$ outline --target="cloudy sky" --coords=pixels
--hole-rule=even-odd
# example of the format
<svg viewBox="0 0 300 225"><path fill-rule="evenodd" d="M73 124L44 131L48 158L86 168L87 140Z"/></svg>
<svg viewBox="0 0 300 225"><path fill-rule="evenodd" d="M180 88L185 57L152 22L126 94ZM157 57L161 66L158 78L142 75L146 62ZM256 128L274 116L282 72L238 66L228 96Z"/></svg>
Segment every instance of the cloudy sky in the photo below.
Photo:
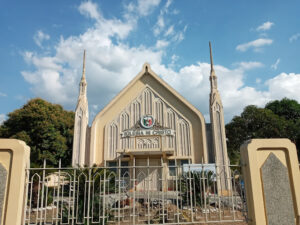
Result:
<svg viewBox="0 0 300 225"><path fill-rule="evenodd" d="M202 112L208 121L209 69L209 56L208 41L212 41L215 68L219 81L219 88L223 102L226 121L230 121L234 115L239 115L245 106L251 104L262 106L269 101L286 97L300 101L300 22L299 15L300 1L269 0L263 1L230 0L226 1L196 0L183 1L179 0L138 0L134 1L104 0L100 1L48 0L43 1L35 0L19 1L1 0L0 5L0 26L1 30L0 43L0 122L7 118L8 113L20 107L33 97L41 97L51 102L62 104L67 110L74 110L78 93L78 86L82 70L82 59L83 49L87 50L86 63L89 107L91 120L141 69L144 62L149 62L153 70Z"/></svg>

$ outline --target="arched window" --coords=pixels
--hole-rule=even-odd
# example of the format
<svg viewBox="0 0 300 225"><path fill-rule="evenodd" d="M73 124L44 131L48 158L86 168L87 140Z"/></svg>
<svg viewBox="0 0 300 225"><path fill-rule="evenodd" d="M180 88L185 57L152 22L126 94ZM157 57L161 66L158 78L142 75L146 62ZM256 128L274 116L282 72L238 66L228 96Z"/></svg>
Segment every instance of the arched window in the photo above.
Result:
<svg viewBox="0 0 300 225"><path fill-rule="evenodd" d="M116 151L118 147L118 136L119 138L118 131L118 126L114 123L110 125L109 130L109 136L110 134L109 139L110 139L109 142L109 158L112 159L116 157Z"/></svg>
<svg viewBox="0 0 300 225"><path fill-rule="evenodd" d="M124 111L121 115L121 130L123 131L127 129L129 129L129 123L130 125L129 120L129 115L125 112Z"/></svg>
<svg viewBox="0 0 300 225"><path fill-rule="evenodd" d="M155 103L156 108L155 112L156 110L155 118L156 116L156 121L161 125L163 126L164 125L163 121L164 123L163 118L163 103L159 98Z"/></svg>
<svg viewBox="0 0 300 225"><path fill-rule="evenodd" d="M190 156L190 137L189 126L187 122L183 120L180 120L179 125L179 137L180 141L179 150L179 154L183 156Z"/></svg>
<svg viewBox="0 0 300 225"><path fill-rule="evenodd" d="M121 129L120 127L121 131L123 131L129 129L130 122L129 119L129 115L125 112L124 111L121 115L120 119ZM122 149L129 148L129 139L128 137L124 137L123 139L122 137L121 143Z"/></svg>
<svg viewBox="0 0 300 225"><path fill-rule="evenodd" d="M80 160L80 152L85 150L80 149L81 144L82 128L82 124L83 110L80 108L77 113L77 125L76 123L77 127L76 134L77 138L76 142L78 143L76 143L77 149L77 161L79 164Z"/></svg>
<svg viewBox="0 0 300 225"><path fill-rule="evenodd" d="M145 114L152 114L152 94L150 90L148 89L147 88L144 92L144 110Z"/></svg>
<svg viewBox="0 0 300 225"><path fill-rule="evenodd" d="M175 112L173 110L169 109L167 113L167 127L171 129L176 130L175 116ZM170 148L174 148L175 146L175 137L173 136L169 136L165 137L167 138L168 147Z"/></svg>
<svg viewBox="0 0 300 225"><path fill-rule="evenodd" d="M222 125L220 109L222 108L220 106L217 102L216 107L216 119L217 135L217 140L219 148L220 153L222 158L221 157L222 162L220 162L224 165L228 163L225 160L223 144L223 137L222 132L223 134L223 129Z"/></svg>
<svg viewBox="0 0 300 225"><path fill-rule="evenodd" d="M141 106L139 102L135 101L132 105L132 111L133 125L135 125L140 118L141 114Z"/></svg>

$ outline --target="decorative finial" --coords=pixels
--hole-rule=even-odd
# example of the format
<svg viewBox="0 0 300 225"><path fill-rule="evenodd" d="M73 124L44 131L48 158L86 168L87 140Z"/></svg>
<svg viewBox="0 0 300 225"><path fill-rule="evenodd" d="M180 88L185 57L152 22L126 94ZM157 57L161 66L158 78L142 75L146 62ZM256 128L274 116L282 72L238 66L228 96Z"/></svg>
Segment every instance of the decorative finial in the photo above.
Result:
<svg viewBox="0 0 300 225"><path fill-rule="evenodd" d="M211 42L209 41L210 55L211 71L213 71L214 70L213 65L213 60L212 53Z"/></svg>
<svg viewBox="0 0 300 225"><path fill-rule="evenodd" d="M143 65L143 67L145 71L145 73L148 73L148 70L150 66L146 61Z"/></svg>

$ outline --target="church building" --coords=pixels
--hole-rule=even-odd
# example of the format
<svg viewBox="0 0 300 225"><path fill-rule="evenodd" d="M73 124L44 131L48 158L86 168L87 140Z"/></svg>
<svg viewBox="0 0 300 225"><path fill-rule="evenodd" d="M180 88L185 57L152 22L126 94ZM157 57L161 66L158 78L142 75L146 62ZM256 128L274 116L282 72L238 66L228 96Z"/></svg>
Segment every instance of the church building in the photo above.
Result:
<svg viewBox="0 0 300 225"><path fill-rule="evenodd" d="M144 165L159 166L162 162L168 165L181 165L187 163L214 163L221 166L228 165L228 160L223 112L223 108L217 84L217 78L214 68L210 44L210 55L211 67L210 78L211 90L208 103L210 114L210 123L206 123L202 113L163 80L153 71L148 63L144 64L140 73L96 115L90 128L88 124L89 118L87 94L87 85L85 71L85 51L83 61L83 72L79 87L79 95L75 115L73 151L72 163L74 167L92 166L116 165L120 158L123 166Z"/></svg>

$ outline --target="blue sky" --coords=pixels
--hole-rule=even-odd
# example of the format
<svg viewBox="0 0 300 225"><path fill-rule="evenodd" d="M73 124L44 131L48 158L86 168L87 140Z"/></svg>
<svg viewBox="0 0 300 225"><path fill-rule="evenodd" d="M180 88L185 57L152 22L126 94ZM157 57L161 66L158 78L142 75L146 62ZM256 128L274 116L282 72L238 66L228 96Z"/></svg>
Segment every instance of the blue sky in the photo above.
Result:
<svg viewBox="0 0 300 225"><path fill-rule="evenodd" d="M115 0L97 1L52 0L44 1L15 1L1 0L0 5L1 50L0 55L1 64L0 71L0 123L6 118L8 113L20 107L33 97L40 97L52 102L62 104L67 110L74 110L78 93L78 84L81 76L83 48L87 50L86 70L90 116L91 120L141 69L144 62L149 62L153 70L201 111L208 120L209 68L209 59L208 40L212 42L215 67L227 122L235 115L239 114L246 105L253 104L262 106L269 101L288 97L300 101L300 65L299 61L300 47L300 21L298 13L300 1L211 1L207 0L171 1L154 0L120 1Z"/></svg>

